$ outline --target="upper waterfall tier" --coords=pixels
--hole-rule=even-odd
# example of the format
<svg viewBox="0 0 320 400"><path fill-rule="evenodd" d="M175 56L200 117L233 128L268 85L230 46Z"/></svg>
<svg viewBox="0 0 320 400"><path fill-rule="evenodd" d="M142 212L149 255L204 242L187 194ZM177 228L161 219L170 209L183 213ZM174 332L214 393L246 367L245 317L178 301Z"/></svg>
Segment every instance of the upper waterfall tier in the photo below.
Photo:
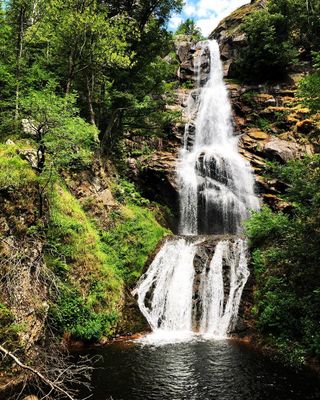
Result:
<svg viewBox="0 0 320 400"><path fill-rule="evenodd" d="M180 187L180 234L187 235L231 233L238 233L241 229L242 222L248 215L249 210L258 208L259 204L254 192L254 180L249 163L240 156L237 145L237 139L233 131L231 107L226 87L223 80L222 64L220 58L219 46L216 41L206 41L198 43L194 61L195 77L198 87L190 96L188 111L189 122L185 127L184 147L181 153L177 168ZM209 72L207 78L203 78L202 65L209 65Z"/></svg>

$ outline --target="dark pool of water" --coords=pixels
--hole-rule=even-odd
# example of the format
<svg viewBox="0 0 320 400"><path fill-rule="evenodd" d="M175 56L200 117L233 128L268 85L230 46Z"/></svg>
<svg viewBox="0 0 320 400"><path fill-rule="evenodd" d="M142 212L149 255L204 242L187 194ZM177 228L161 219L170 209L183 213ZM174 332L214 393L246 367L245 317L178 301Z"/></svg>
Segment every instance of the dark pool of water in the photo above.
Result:
<svg viewBox="0 0 320 400"><path fill-rule="evenodd" d="M227 341L200 341L194 342L156 346L127 343L112 344L94 351L91 354L99 354L103 357L99 362L93 377L93 384L94 388L92 400L105 400L111 397L115 400L303 400L320 399L320 381L306 373L296 372L275 363L246 346Z"/></svg>

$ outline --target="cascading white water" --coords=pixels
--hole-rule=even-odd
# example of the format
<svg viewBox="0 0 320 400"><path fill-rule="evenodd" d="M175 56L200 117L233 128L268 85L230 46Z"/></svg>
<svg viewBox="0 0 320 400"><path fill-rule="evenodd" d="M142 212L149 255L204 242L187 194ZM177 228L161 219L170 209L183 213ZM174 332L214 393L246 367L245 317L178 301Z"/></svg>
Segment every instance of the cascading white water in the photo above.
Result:
<svg viewBox="0 0 320 400"><path fill-rule="evenodd" d="M162 247L149 268L146 274L142 276L140 285L135 290L132 294L138 294L139 304L140 309L144 315L153 330L160 329L170 331L192 331L192 296L193 282L195 271L193 265L193 260L197 249L195 243L188 243L185 239L181 239L167 241ZM147 301L150 304L146 305L147 293L154 287L151 297Z"/></svg>
<svg viewBox="0 0 320 400"><path fill-rule="evenodd" d="M249 271L247 267L246 244L244 240L238 239L233 242L229 240L219 241L208 266L205 265L200 275L200 283L198 289L194 290L195 271L194 266L194 259L204 239L196 238L180 238L169 239L164 244L147 271L141 278L137 288L133 291L133 295L138 295L138 303L141 311L146 318L153 331L168 338L184 337L192 332L197 332L219 338L225 337L235 324L243 288L249 275ZM201 317L199 321L196 320L197 309L194 305L194 298L198 298ZM229 278L229 292L225 294L224 273Z"/></svg>
<svg viewBox="0 0 320 400"><path fill-rule="evenodd" d="M200 322L200 333L209 333L216 337L223 337L232 329L235 324L242 293L245 284L249 276L249 271L247 267L246 248L245 240L239 239L232 243L229 241L220 241L217 246L213 257L210 264L210 268L208 274L204 268L201 279L200 296L202 307L202 316ZM224 261L229 265L229 292L225 303L223 267Z"/></svg>
<svg viewBox="0 0 320 400"><path fill-rule="evenodd" d="M209 51L210 63L210 71L207 82L202 89L198 100L194 101L194 108L198 111L194 123L190 122L186 125L184 145L178 165L177 171L180 183L180 235L192 235L214 233L239 233L241 229L241 223L248 215L248 209L257 209L259 204L254 192L254 181L249 163L238 153L237 140L233 132L231 107L226 87L223 80L223 72L220 57L219 47L216 41L207 41L198 43L199 48L196 57L195 66L196 82L201 85L201 61L205 51ZM191 119L194 113L189 104L188 115Z"/></svg>
<svg viewBox="0 0 320 400"><path fill-rule="evenodd" d="M254 181L250 166L238 153L237 140L233 132L231 107L224 82L218 44L213 40L198 43L194 59L195 81L198 86L189 98L186 115L189 120L185 127L184 144L177 167L177 174L180 187L180 234L184 236L167 240L164 244L147 271L141 278L133 294L137 295L139 307L154 332L160 332L171 337L175 333L199 333L221 338L226 336L233 328L236 322L243 289L249 275L247 264L247 248L245 240L238 237L222 239L215 244L214 251L209 254L199 270L195 269L196 258L204 252L200 248L207 239L198 235L219 234L238 234L241 230L241 226L250 209L258 209L259 205L258 200L254 193ZM203 65L209 65L210 69L208 76L203 76Z"/></svg>

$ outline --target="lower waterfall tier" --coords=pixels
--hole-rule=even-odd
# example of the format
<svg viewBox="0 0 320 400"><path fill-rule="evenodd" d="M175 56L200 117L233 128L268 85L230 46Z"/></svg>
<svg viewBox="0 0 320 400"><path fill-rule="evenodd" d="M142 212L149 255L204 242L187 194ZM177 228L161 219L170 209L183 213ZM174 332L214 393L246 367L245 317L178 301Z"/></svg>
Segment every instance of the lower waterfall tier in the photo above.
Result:
<svg viewBox="0 0 320 400"><path fill-rule="evenodd" d="M247 246L245 240L235 236L195 236L193 237L177 237L168 239L164 244L147 271L141 278L133 294L137 296L140 309L154 332L191 332L210 335L214 337L226 337L232 330L236 323L242 292L249 275L249 271L247 267Z"/></svg>

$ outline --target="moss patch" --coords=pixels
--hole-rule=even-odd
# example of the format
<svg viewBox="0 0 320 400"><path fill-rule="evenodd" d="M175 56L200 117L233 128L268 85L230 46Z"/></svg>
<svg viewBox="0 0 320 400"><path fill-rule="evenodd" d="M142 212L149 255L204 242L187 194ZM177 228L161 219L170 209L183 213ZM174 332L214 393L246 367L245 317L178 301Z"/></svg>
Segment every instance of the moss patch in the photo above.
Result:
<svg viewBox="0 0 320 400"><path fill-rule="evenodd" d="M113 218L114 224L113 228L107 231L102 234L102 239L104 251L107 255L108 264L116 268L121 274L127 286L132 287L137 280L141 275L145 264L149 255L154 251L161 238L170 233L157 222L152 211L146 208L143 208L133 204L130 204L126 206L122 206L118 212L113 213Z"/></svg>
<svg viewBox="0 0 320 400"><path fill-rule="evenodd" d="M47 261L60 280L61 286L58 298L52 303L51 312L53 324L60 333L69 333L75 338L89 341L98 340L103 336L112 336L121 320L124 300L125 287L132 287L140 276L148 256L153 252L161 238L170 232L161 226L156 220L153 211L146 206L129 203L121 206L110 213L110 228L105 232L95 224L82 209L79 201L64 187L56 185L50 197L50 216L48 232ZM144 203L141 197L134 196L139 203Z"/></svg>
<svg viewBox="0 0 320 400"><path fill-rule="evenodd" d="M0 189L16 188L20 188L29 184L36 181L36 174L32 169L29 163L21 158L18 154L18 146L13 144L0 144Z"/></svg>
<svg viewBox="0 0 320 400"><path fill-rule="evenodd" d="M99 233L82 209L77 199L64 187L56 186L50 197L50 219L48 233L48 261L63 283L60 295L53 309L53 314L56 325L61 332L68 332L78 338L89 340L95 340L104 335L112 334L122 304L123 282L116 269L109 263L100 240Z"/></svg>

